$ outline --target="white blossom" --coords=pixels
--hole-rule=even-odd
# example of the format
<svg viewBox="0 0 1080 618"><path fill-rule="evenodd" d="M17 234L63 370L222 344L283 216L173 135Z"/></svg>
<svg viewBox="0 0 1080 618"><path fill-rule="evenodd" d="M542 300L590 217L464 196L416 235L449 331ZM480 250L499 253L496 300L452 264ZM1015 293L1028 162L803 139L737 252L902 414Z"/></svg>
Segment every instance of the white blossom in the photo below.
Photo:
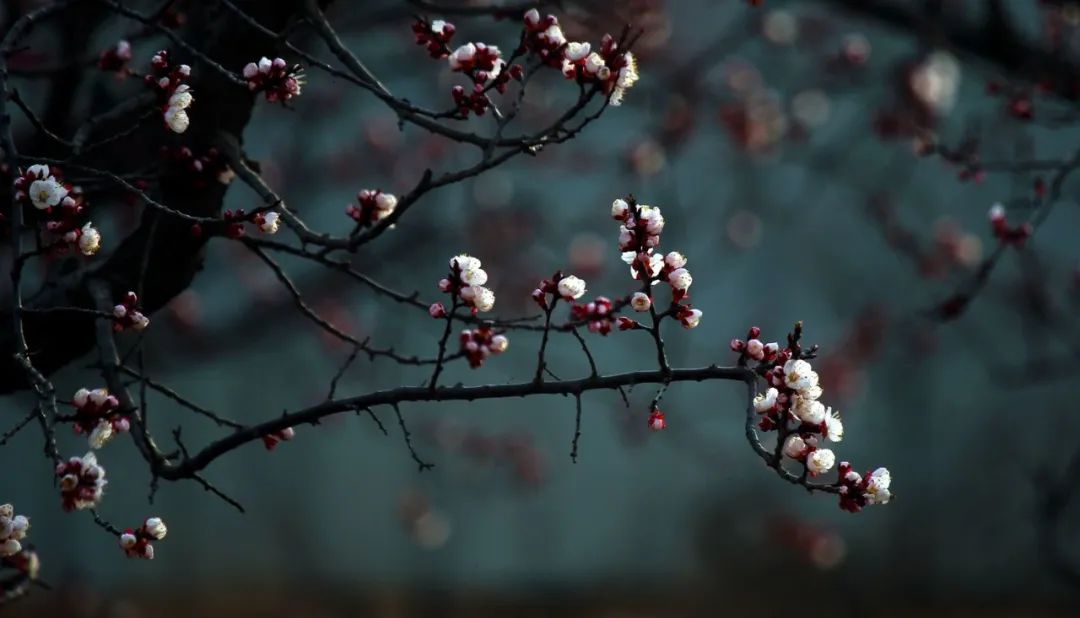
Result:
<svg viewBox="0 0 1080 618"><path fill-rule="evenodd" d="M941 115L950 111L955 102L961 74L960 66L953 55L944 51L934 51L912 73L910 79L910 86L917 98L935 113Z"/></svg>
<svg viewBox="0 0 1080 618"><path fill-rule="evenodd" d="M532 8L527 11L524 16L524 20L527 25L533 26L537 25L540 21L540 16L539 12L536 8Z"/></svg>
<svg viewBox="0 0 1080 618"><path fill-rule="evenodd" d="M460 254L450 259L450 267L452 268L456 265L460 270L464 271L478 269L482 266L480 259L464 254Z"/></svg>
<svg viewBox="0 0 1080 618"><path fill-rule="evenodd" d="M891 482L891 475L887 468L882 467L873 471L867 484L867 488L864 497L869 504L887 504L891 498L891 494L889 490Z"/></svg>
<svg viewBox="0 0 1080 618"><path fill-rule="evenodd" d="M694 308L689 310L686 314L680 315L679 319L685 329L690 329L696 328L699 325L701 317L704 313L699 309Z"/></svg>
<svg viewBox="0 0 1080 618"><path fill-rule="evenodd" d="M267 57L262 57L258 63L258 68L259 72L264 74L269 73L274 63Z"/></svg>
<svg viewBox="0 0 1080 618"><path fill-rule="evenodd" d="M668 281L673 288L677 290L684 291L690 287L693 281L692 277L688 270L684 268L678 268L670 273L668 276Z"/></svg>
<svg viewBox="0 0 1080 618"><path fill-rule="evenodd" d="M625 57L626 61L626 65L619 69L615 87L610 97L610 103L614 106L620 106L626 92L638 81L639 77L637 70L636 59L632 53L626 52Z"/></svg>
<svg viewBox="0 0 1080 618"><path fill-rule="evenodd" d="M90 256L94 255L99 251L101 242L101 235L99 231L91 225L93 224L88 221L81 229L81 233L78 238L78 245L79 249L83 255Z"/></svg>
<svg viewBox="0 0 1080 618"><path fill-rule="evenodd" d="M114 430L112 423L105 419L101 419L88 436L88 442L91 449L100 449L114 436Z"/></svg>
<svg viewBox="0 0 1080 618"><path fill-rule="evenodd" d="M639 208L641 218L646 222L646 230L649 234L658 235L662 232L665 222L664 218L661 212L660 208L642 204Z"/></svg>
<svg viewBox="0 0 1080 618"><path fill-rule="evenodd" d="M30 526L29 519L21 515L15 515L14 508L11 504L2 504L0 508L0 558L15 555L22 550L21 540L25 538Z"/></svg>
<svg viewBox="0 0 1080 618"><path fill-rule="evenodd" d="M476 46L471 42L457 48L448 58L448 61L452 70L459 70L467 63L472 61L476 54L477 50Z"/></svg>
<svg viewBox="0 0 1080 618"><path fill-rule="evenodd" d="M835 462L835 455L831 449L816 449L808 455L806 464L811 473L816 475L825 473L832 469Z"/></svg>
<svg viewBox="0 0 1080 618"><path fill-rule="evenodd" d="M806 453L808 447L802 437L798 435L793 435L788 437L784 444L783 451L784 455L794 459L801 459Z"/></svg>
<svg viewBox="0 0 1080 618"><path fill-rule="evenodd" d="M606 67L606 64L603 58L596 52L592 52L585 58L584 67L585 71L590 74L595 75L601 70L599 69Z"/></svg>
<svg viewBox="0 0 1080 618"><path fill-rule="evenodd" d="M146 520L143 527L147 535L154 539L159 540L164 539L167 533L167 528L162 519L155 517L151 517Z"/></svg>
<svg viewBox="0 0 1080 618"><path fill-rule="evenodd" d="M488 278L487 272L480 268L475 268L467 270L462 270L460 277L461 281L467 285L474 285L479 286L484 284L487 282Z"/></svg>
<svg viewBox="0 0 1080 618"><path fill-rule="evenodd" d="M620 220L624 219L629 210L629 205L626 200L619 198L612 201L611 214L614 219Z"/></svg>
<svg viewBox="0 0 1080 618"><path fill-rule="evenodd" d="M279 230L280 224L280 215L276 212L271 211L269 212L262 213L258 225L261 231L268 234L274 234Z"/></svg>
<svg viewBox="0 0 1080 618"><path fill-rule="evenodd" d="M392 194L379 192L375 198L375 205L378 210L386 212L388 214L396 208L398 201L397 197Z"/></svg>
<svg viewBox="0 0 1080 618"><path fill-rule="evenodd" d="M683 268L688 262L687 258L681 253L676 251L672 251L667 254L664 259L666 266L674 270Z"/></svg>
<svg viewBox="0 0 1080 618"><path fill-rule="evenodd" d="M763 394L759 394L754 397L753 404L756 412L761 413L767 412L775 407L779 393L776 388L770 388Z"/></svg>
<svg viewBox="0 0 1080 618"><path fill-rule="evenodd" d="M792 411L796 417L806 423L818 425L824 422L827 415L825 406L819 401L806 399L797 393L792 399Z"/></svg>
<svg viewBox="0 0 1080 618"><path fill-rule="evenodd" d="M499 334L492 337L490 345L490 349L492 353L502 353L508 348L509 342L508 338L504 335Z"/></svg>
<svg viewBox="0 0 1080 618"><path fill-rule="evenodd" d="M136 545L137 541L137 537L133 534L124 532L120 537L120 545L123 549L127 550L132 549Z"/></svg>
<svg viewBox="0 0 1080 618"><path fill-rule="evenodd" d="M80 408L86 405L89 399L90 393L89 389L83 388L79 388L75 393L73 397L73 402L75 406Z"/></svg>
<svg viewBox="0 0 1080 618"><path fill-rule="evenodd" d="M49 175L44 178L32 182L29 188L29 195L31 202L36 209L43 210L57 206L68 194L68 190L53 176Z"/></svg>
<svg viewBox="0 0 1080 618"><path fill-rule="evenodd" d="M838 411L835 411L830 407L826 409L825 421L826 432L828 439L833 442L838 442L842 441L844 433L843 425Z"/></svg>
<svg viewBox="0 0 1080 618"><path fill-rule="evenodd" d="M471 285L462 289L460 293L462 299L471 304L479 311L484 312L492 310L495 300L495 294L489 289L480 285Z"/></svg>
<svg viewBox="0 0 1080 618"><path fill-rule="evenodd" d="M814 372L810 363L800 359L793 359L786 362L783 368L784 374L784 380L787 387L793 390L801 392L818 385L818 374Z"/></svg>
<svg viewBox="0 0 1080 618"><path fill-rule="evenodd" d="M188 85L184 84L180 84L175 90L168 100L168 107L173 107L181 109L187 109L194 101L193 96Z"/></svg>
<svg viewBox="0 0 1080 618"><path fill-rule="evenodd" d="M169 129L176 133L181 134L187 130L190 124L190 119L184 109L179 107L168 107L164 114L164 119Z"/></svg>
<svg viewBox="0 0 1080 618"><path fill-rule="evenodd" d="M582 43L576 42L569 42L564 50L564 54L567 59L573 62L577 62L582 60L590 54L591 48L590 44L586 42Z"/></svg>
<svg viewBox="0 0 1080 618"><path fill-rule="evenodd" d="M559 24L552 24L539 36L545 39L550 44L556 46L560 46L567 42Z"/></svg>
<svg viewBox="0 0 1080 618"><path fill-rule="evenodd" d="M630 303L633 309L640 312L648 311L652 305L652 300L648 295L642 292L635 292L632 297Z"/></svg>
<svg viewBox="0 0 1080 618"><path fill-rule="evenodd" d="M571 275L561 279L558 283L557 287L559 292L562 297L568 300L577 299L584 295L586 291L586 282L575 276Z"/></svg>

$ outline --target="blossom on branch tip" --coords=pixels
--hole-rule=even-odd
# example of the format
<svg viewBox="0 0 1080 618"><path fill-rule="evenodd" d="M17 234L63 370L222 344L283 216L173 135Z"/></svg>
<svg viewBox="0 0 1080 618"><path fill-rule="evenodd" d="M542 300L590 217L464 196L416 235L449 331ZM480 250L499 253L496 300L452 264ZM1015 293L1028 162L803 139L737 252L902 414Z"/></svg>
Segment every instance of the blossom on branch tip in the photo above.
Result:
<svg viewBox="0 0 1080 618"><path fill-rule="evenodd" d="M632 308L636 311L641 312L648 311L652 305L652 300L650 296L642 292L637 292L632 295L630 303Z"/></svg>
<svg viewBox="0 0 1080 618"><path fill-rule="evenodd" d="M676 316L677 318L684 328L688 329L692 329L697 327L703 314L701 310L687 306L682 306Z"/></svg>
<svg viewBox="0 0 1080 618"><path fill-rule="evenodd" d="M1032 224L1027 221L1017 226L1010 227L1007 218L1004 206L1000 203L995 203L991 208L989 212L989 217L994 235L996 236L1002 245L1009 245L1022 246L1027 239L1030 238L1034 231Z"/></svg>
<svg viewBox="0 0 1080 618"><path fill-rule="evenodd" d="M463 253L451 258L449 262L451 270L448 276L440 280L439 289L444 292L459 297L465 305L471 307L474 313L490 311L493 307L495 302L495 294L483 285L488 280L488 275L481 267L481 260Z"/></svg>
<svg viewBox="0 0 1080 618"><path fill-rule="evenodd" d="M349 205L346 209L346 214L363 227L369 226L391 215L397 207L398 200L395 195L376 190L363 189L357 195L358 205Z"/></svg>
<svg viewBox="0 0 1080 618"><path fill-rule="evenodd" d="M156 53L151 60L151 70L145 77L146 83L153 88L157 93L165 125L172 131L179 134L185 132L190 124L190 118L187 111L195 101L190 86L184 83L191 74L191 67L185 64L173 64L167 51L163 50Z"/></svg>
<svg viewBox="0 0 1080 618"><path fill-rule="evenodd" d="M293 427L286 427L286 428L264 436L262 438L265 448L270 451L274 450L279 443L283 441L291 441L295 436L295 431Z"/></svg>
<svg viewBox="0 0 1080 618"><path fill-rule="evenodd" d="M65 511L79 510L96 507L103 497L104 488L107 484L104 468L98 464L95 454L91 451L82 457L73 457L58 464L56 469L62 500L62 505Z"/></svg>
<svg viewBox="0 0 1080 618"><path fill-rule="evenodd" d="M432 58L439 59L447 57L450 52L448 45L456 30L454 24L441 20L434 20L430 22L418 17L412 26L416 44L425 47Z"/></svg>
<svg viewBox="0 0 1080 618"><path fill-rule="evenodd" d="M891 480L891 475L887 468L882 467L867 473L865 477L859 474L853 470L851 464L845 461L838 465L840 492L840 508L850 512L858 512L865 506L877 504L886 504L891 500L892 494L890 490Z"/></svg>
<svg viewBox="0 0 1080 618"><path fill-rule="evenodd" d="M20 553L23 549L21 541L25 539L30 527L30 520L25 516L15 514L12 504L2 504L0 508L0 558L8 558Z"/></svg>
<svg viewBox="0 0 1080 618"><path fill-rule="evenodd" d="M120 40L115 45L104 50L99 54L98 67L103 70L116 72L122 74L127 64L133 57L130 41L125 40Z"/></svg>
<svg viewBox="0 0 1080 618"><path fill-rule="evenodd" d="M826 411L824 422L825 426L825 433L829 440L833 442L838 442L842 441L844 433L843 423L840 418L838 411L833 411L830 406Z"/></svg>
<svg viewBox="0 0 1080 618"><path fill-rule="evenodd" d="M559 294L566 300L575 300L583 296L586 291L586 285L585 281L573 275L569 275L559 280L557 286Z"/></svg>
<svg viewBox="0 0 1080 618"><path fill-rule="evenodd" d="M503 353L508 347L509 343L508 337L495 331L490 324L485 323L474 329L466 329L461 332L459 338L461 349L468 361L471 368L478 369L490 355Z"/></svg>
<svg viewBox="0 0 1080 618"><path fill-rule="evenodd" d="M101 449L115 434L126 432L130 429L130 418L121 411L119 400L104 388L93 389L79 388L74 395L72 403L76 409L73 422L75 433L86 434L91 449Z"/></svg>
<svg viewBox="0 0 1080 618"><path fill-rule="evenodd" d="M783 367L784 379L786 386L791 389L797 391L802 391L818 385L819 378L817 373L813 371L812 366L806 361L799 359L793 359L786 362Z"/></svg>
<svg viewBox="0 0 1080 618"><path fill-rule="evenodd" d="M253 62L245 65L242 74L251 92L263 92L267 102L284 102L300 95L301 91L303 71L299 65L289 66L285 60L279 57L272 60L263 56L257 63Z"/></svg>
<svg viewBox="0 0 1080 618"><path fill-rule="evenodd" d="M113 316L114 320L113 327L115 331L119 332L129 328L136 331L142 331L149 325L150 321L146 316L137 309L138 301L138 296L130 290L125 296L121 303L113 307Z"/></svg>
<svg viewBox="0 0 1080 618"><path fill-rule="evenodd" d="M611 211L612 218L620 221L625 220L629 211L629 205L626 200L619 198L613 201Z"/></svg>
<svg viewBox="0 0 1080 618"><path fill-rule="evenodd" d="M119 536L119 544L128 557L154 559L154 548L151 542L164 539L167 533L167 528L163 520L157 517L152 517L147 519L139 529L127 529Z"/></svg>
<svg viewBox="0 0 1080 618"><path fill-rule="evenodd" d="M873 471L870 476L864 496L869 504L887 504L891 498L891 494L889 490L891 483L891 475L887 468L881 467Z"/></svg>
<svg viewBox="0 0 1080 618"><path fill-rule="evenodd" d="M280 226L280 214L273 211L270 211L257 214L252 221L263 233L270 234L276 234Z"/></svg>
<svg viewBox="0 0 1080 618"><path fill-rule="evenodd" d="M572 304L571 309L571 317L578 322L586 322L588 330L593 333L597 333L605 336L611 331L614 306L610 298L599 296L595 300L580 304Z"/></svg>
<svg viewBox="0 0 1080 618"><path fill-rule="evenodd" d="M652 409L648 418L648 428L654 431L660 431L667 428L666 415L658 409Z"/></svg>

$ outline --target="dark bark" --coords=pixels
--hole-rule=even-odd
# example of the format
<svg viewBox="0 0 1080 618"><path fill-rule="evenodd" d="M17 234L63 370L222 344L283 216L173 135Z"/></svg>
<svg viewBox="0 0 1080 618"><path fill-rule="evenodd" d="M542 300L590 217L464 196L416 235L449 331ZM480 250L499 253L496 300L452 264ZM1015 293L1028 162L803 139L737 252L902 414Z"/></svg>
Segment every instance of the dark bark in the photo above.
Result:
<svg viewBox="0 0 1080 618"><path fill-rule="evenodd" d="M57 306L94 307L87 285L90 278L107 280L115 298L138 288L145 258L145 277L142 283L141 301L147 313L155 312L188 287L202 266L205 238L191 234L191 223L146 207L137 228L123 240L111 239L116 251L103 264L89 272L69 274L49 283L27 306ZM240 143L253 109L254 95L179 49L167 46L175 59L193 65L191 84L197 100L191 111L192 125L181 141L162 126L160 116L151 118L132 142L125 142L122 169L137 168L157 159L162 146L183 143L199 153L215 144L220 132L235 137ZM238 73L245 64L267 53L269 42L215 2L193 3L179 36L222 66ZM23 320L33 363L46 376L90 351L94 344L93 318L88 315L27 313ZM159 177L158 201L178 211L197 216L218 216L227 187L216 183L200 190L166 172ZM303 2L296 0L266 1L251 0L237 4L262 24L280 33L303 11ZM25 375L9 353L5 353L0 368L0 394L28 387ZM14 350L10 333L4 333L4 350ZM144 67L149 58L135 58L134 65ZM106 209L105 202L91 203L91 209Z"/></svg>

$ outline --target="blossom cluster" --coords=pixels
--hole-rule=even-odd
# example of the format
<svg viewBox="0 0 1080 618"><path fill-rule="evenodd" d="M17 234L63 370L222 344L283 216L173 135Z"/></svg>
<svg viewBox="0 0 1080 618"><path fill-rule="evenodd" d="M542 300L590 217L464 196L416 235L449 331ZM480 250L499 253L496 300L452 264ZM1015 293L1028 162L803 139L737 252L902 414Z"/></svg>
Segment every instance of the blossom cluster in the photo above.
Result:
<svg viewBox="0 0 1080 618"><path fill-rule="evenodd" d="M101 234L90 222L80 223L85 210L85 198L80 188L64 182L61 170L44 164L31 166L14 180L15 198L17 203L31 205L45 216L45 230L59 239L52 248L60 253L71 246L87 257L96 254L101 244Z"/></svg>
<svg viewBox="0 0 1080 618"><path fill-rule="evenodd" d="M346 208L346 214L362 227L368 227L391 215L397 207L398 201L397 196L378 190L363 189L357 195L358 205L349 204Z"/></svg>
<svg viewBox="0 0 1080 618"><path fill-rule="evenodd" d="M125 40L120 40L114 45L102 51L99 56L98 67L105 71L111 71L123 74L126 68L127 64L133 57L131 45L129 41Z"/></svg>
<svg viewBox="0 0 1080 618"><path fill-rule="evenodd" d="M495 295L490 289L484 286L489 276L481 267L481 260L463 253L450 259L449 264L451 270L447 277L440 280L438 286L441 291L456 296L467 306L471 307L473 314L490 311L493 307L495 302ZM432 315L437 317L438 307L432 306L431 311Z"/></svg>
<svg viewBox="0 0 1080 618"><path fill-rule="evenodd" d="M298 65L289 66L285 60L279 57L272 59L263 57L257 62L248 63L244 68L242 73L251 92L263 92L267 102L285 102L300 94L302 83L302 68Z"/></svg>
<svg viewBox="0 0 1080 618"><path fill-rule="evenodd" d="M1014 226L1010 226L1007 217L1005 209L1003 205L999 203L995 203L991 208L989 212L989 217L994 235L1002 245L1011 245L1022 246L1025 242L1033 233L1033 228L1031 223L1027 222Z"/></svg>
<svg viewBox="0 0 1080 618"><path fill-rule="evenodd" d="M432 59L443 59L450 55L449 43L456 31L456 27L451 23L441 20L428 21L419 17L412 25L416 44L425 47Z"/></svg>
<svg viewBox="0 0 1080 618"><path fill-rule="evenodd" d="M510 61L527 53L539 60L541 65L560 70L566 78L583 85L593 85L607 96L611 105L620 105L625 94L639 79L634 55L609 34L604 35L599 46L594 49L590 42L568 42L555 15L542 16L535 8L524 13L521 42ZM465 73L472 81L471 89L456 84L451 93L459 115L466 116L470 113L482 116L491 105L488 93L492 88L504 94L511 79L522 81L525 71L521 64L508 64L498 47L481 42L468 42L451 50L450 42L456 31L455 25L442 20L428 21L419 17L412 26L416 44L424 47L433 59L446 58L452 71Z"/></svg>
<svg viewBox="0 0 1080 618"><path fill-rule="evenodd" d="M134 292L129 291L121 302L113 307L113 330L119 332L129 328L138 331L142 331L149 325L150 321L146 316L137 309L138 301L138 297Z"/></svg>
<svg viewBox="0 0 1080 618"><path fill-rule="evenodd" d="M843 461L838 466L840 489L840 508L850 512L857 512L867 505L880 504L887 504L890 500L892 495L890 491L891 475L887 468L880 467L871 472L867 472L865 476L859 474L853 470L849 462Z"/></svg>
<svg viewBox="0 0 1080 618"><path fill-rule="evenodd" d="M752 403L755 412L760 416L758 427L764 431L777 430L783 443L779 446L784 456L802 463L810 477L828 473L836 463L836 453L824 446L824 442L841 442L844 436L844 427L839 413L819 401L823 393L818 374L804 357L799 342L802 327L798 324L794 333L788 337L788 345L782 349L777 342L764 343L761 338L761 330L757 327L750 328L746 340L732 339L731 349L740 354L740 364L744 365L752 361L757 362L757 372L764 376L769 385L767 392L756 395ZM866 482L856 474L850 477L850 466L844 462L841 471L841 477L837 484L841 495L841 508L852 510L848 505L857 492L878 491L866 489ZM879 502L876 498L859 498L859 505L888 502L887 494L881 494L885 499ZM884 490L888 485L888 471L883 468L878 471L885 475Z"/></svg>
<svg viewBox="0 0 1080 618"><path fill-rule="evenodd" d="M537 287L531 294L534 301L545 311L552 307L560 299L571 302L583 296L587 290L585 281L573 275L563 275L561 271L557 271L552 277L541 280ZM547 300L550 295L551 301Z"/></svg>
<svg viewBox="0 0 1080 618"><path fill-rule="evenodd" d="M264 445L267 450L273 450L281 441L291 441L295 436L295 431L293 427L288 427L276 432L266 435L262 438Z"/></svg>
<svg viewBox="0 0 1080 618"><path fill-rule="evenodd" d="M191 74L191 67L186 64L173 64L170 60L168 50L161 50L151 58L151 71L145 78L148 84L152 86L158 94L165 124L171 131L179 134L185 132L189 126L190 119L186 110L195 102L189 85L184 83Z"/></svg>
<svg viewBox="0 0 1080 618"><path fill-rule="evenodd" d="M58 464L56 469L62 500L62 506L65 511L80 510L94 507L101 501L107 481L105 477L105 469L98 464L95 453L91 451L82 457L73 457Z"/></svg>
<svg viewBox="0 0 1080 618"><path fill-rule="evenodd" d="M262 232L268 234L275 234L280 229L281 217L277 211L259 211L249 212L244 209L227 209L221 214L224 221L224 232L227 237L237 239L244 237L246 233L245 223L252 223ZM198 223L194 223L191 228L192 235L198 237L202 236L204 228Z"/></svg>
<svg viewBox="0 0 1080 618"><path fill-rule="evenodd" d="M639 79L635 56L629 51L623 51L614 37L609 34L603 36L599 48L594 50L589 42L571 42L567 40L555 16L550 14L542 18L536 9L530 9L524 16L525 31L524 44L526 49L539 57L544 64L560 69L566 78L582 84L596 84L604 94L609 96L610 103L616 106L620 105L625 94Z"/></svg>
<svg viewBox="0 0 1080 618"><path fill-rule="evenodd" d="M571 317L578 322L585 322L589 331L606 336L611 330L613 326L614 312L614 306L612 300L604 296L599 296L594 300L580 304L572 304L571 309Z"/></svg>
<svg viewBox="0 0 1080 618"><path fill-rule="evenodd" d="M455 49L447 58L451 70L468 75L473 83L470 91L459 85L453 87L451 93L459 112L463 117L471 111L479 116L484 114L491 103L485 93L492 87L501 93L505 93L510 77L520 78L524 71L518 64L506 71L506 63L503 59L501 50L496 46L478 42L469 42Z"/></svg>
<svg viewBox="0 0 1080 618"><path fill-rule="evenodd" d="M688 258L675 250L665 255L656 252L665 223L660 208L638 203L632 195L624 199L614 199L611 209L612 218L622 223L619 232L619 245L623 261L630 265L631 275L645 284L645 289L631 298L632 307L638 311L648 311L652 309L651 287L660 283L667 283L672 291L672 303L669 311L687 329L696 328L703 313L688 303L689 291L694 279L686 268ZM621 323L619 327L635 328L633 321L628 318Z"/></svg>
<svg viewBox="0 0 1080 618"><path fill-rule="evenodd" d="M491 324L484 323L475 329L466 329L461 332L459 337L461 349L472 369L479 368L490 355L500 354L508 348L509 340L504 334L497 332Z"/></svg>
<svg viewBox="0 0 1080 618"><path fill-rule="evenodd" d="M119 400L104 388L93 389L79 388L73 396L72 404L76 410L73 423L76 434L87 434L90 449L100 449L117 433L127 432L130 428L130 418L122 412Z"/></svg>
<svg viewBox="0 0 1080 618"><path fill-rule="evenodd" d="M154 559L154 549L152 541L165 539L167 532L167 527L161 518L151 516L137 529L126 529L119 537L120 546L128 557Z"/></svg>
<svg viewBox="0 0 1080 618"><path fill-rule="evenodd" d="M212 147L197 155L188 146L174 147L162 147L161 153L164 160L168 163L178 172L187 176L187 182L196 189L202 189L215 182L224 185L229 185L234 178L235 174L219 151Z"/></svg>
<svg viewBox="0 0 1080 618"><path fill-rule="evenodd" d="M30 522L28 518L22 515L16 515L12 504L2 504L0 508L0 558L12 557L22 551L22 541L26 536L30 527Z"/></svg>

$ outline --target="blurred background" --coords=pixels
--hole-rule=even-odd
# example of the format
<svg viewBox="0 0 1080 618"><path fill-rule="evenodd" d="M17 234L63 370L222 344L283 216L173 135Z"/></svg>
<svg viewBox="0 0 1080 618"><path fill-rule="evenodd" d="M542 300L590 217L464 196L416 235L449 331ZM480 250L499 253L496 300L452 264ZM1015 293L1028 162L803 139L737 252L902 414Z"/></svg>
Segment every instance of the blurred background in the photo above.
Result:
<svg viewBox="0 0 1080 618"><path fill-rule="evenodd" d="M1007 171L917 154L929 134L955 150L976 149L982 162L1062 160L1077 148L1076 104L1032 89L1033 120L1019 118L1014 99L988 90L987 83L1019 83L993 63L949 46L940 33L896 28L840 2L629 0L568 2L556 12L570 40L593 40L628 23L645 31L638 45L640 84L577 139L427 195L394 229L363 249L354 264L381 281L434 302L449 256L465 251L484 260L502 317L534 313L528 294L539 279L562 267L588 280L590 295L622 296L634 291L619 255L609 204L627 193L664 210L663 248L687 254L702 326L666 333L673 365L731 364L728 341L758 324L768 341L781 340L797 319L805 322L807 343L819 343L826 402L842 410L847 438L835 450L858 469L891 468L895 501L854 515L839 510L833 497L807 493L779 481L744 443L742 387L734 383L676 384L664 397L669 429L654 434L645 427L652 388L633 389L627 407L615 392L586 394L578 462L570 462L574 401L560 397L403 406L417 452L436 468L418 474L391 410L375 409L389 437L368 416L334 416L270 452L252 443L216 461L206 476L248 509L243 516L193 483L164 484L150 507L147 468L129 441L119 441L100 455L110 482L100 513L123 526L160 514L170 526L153 562L127 560L87 515L62 513L37 433L26 430L0 451L6 469L0 497L30 517L47 585L5 611L14 616L639 616L780 614L1075 616L1078 589L1050 559L1056 549L1080 557L1080 503L1048 519L1045 496L1077 449L1078 268L1076 178L1024 251L1007 251L976 300L955 320L940 321L933 310L971 278L996 245L986 219L991 203L1004 202L1022 219L1038 172ZM217 238L194 285L155 317L146 342L146 364L154 379L217 411L247 423L320 401L350 348L327 338L300 315L272 273L239 244ZM342 234L352 226L343 209L363 187L405 194L427 167L442 171L474 162L475 153L411 126L399 131L395 116L370 95L313 69L293 110L260 103L244 138L269 183L314 227ZM327 14L353 50L399 95L441 109L459 78L413 43L407 2L336 2ZM305 262L283 263L313 305L347 331L407 354L433 357L442 324ZM1075 55L1080 9L1073 3L1009 2L1006 10L1031 44ZM538 338L511 332L510 350L474 371L459 363L448 367L444 383L507 383L532 376ZM342 396L424 381L430 370L359 358L337 387ZM654 358L643 338L617 332L587 337L602 373L651 368ZM150 427L165 440L178 424L190 449L219 437L218 428L163 398L150 396ZM577 91L555 72L531 85L521 122L538 127L572 103ZM486 41L512 50L517 41L517 21L452 17L459 41ZM550 368L562 378L588 371L577 342L562 334L549 347ZM938 24L977 23L994 2L939 1ZM80 361L54 377L62 396L101 380ZM228 191L227 207L253 208L259 197L238 182ZM121 97L125 87L104 76L82 87ZM317 37L301 27L293 40L329 59ZM81 454L86 442L63 431L61 452ZM119 33L104 26L93 35L104 49ZM31 405L26 393L3 400L8 411ZM155 51L149 43L136 45L136 59Z"/></svg>

